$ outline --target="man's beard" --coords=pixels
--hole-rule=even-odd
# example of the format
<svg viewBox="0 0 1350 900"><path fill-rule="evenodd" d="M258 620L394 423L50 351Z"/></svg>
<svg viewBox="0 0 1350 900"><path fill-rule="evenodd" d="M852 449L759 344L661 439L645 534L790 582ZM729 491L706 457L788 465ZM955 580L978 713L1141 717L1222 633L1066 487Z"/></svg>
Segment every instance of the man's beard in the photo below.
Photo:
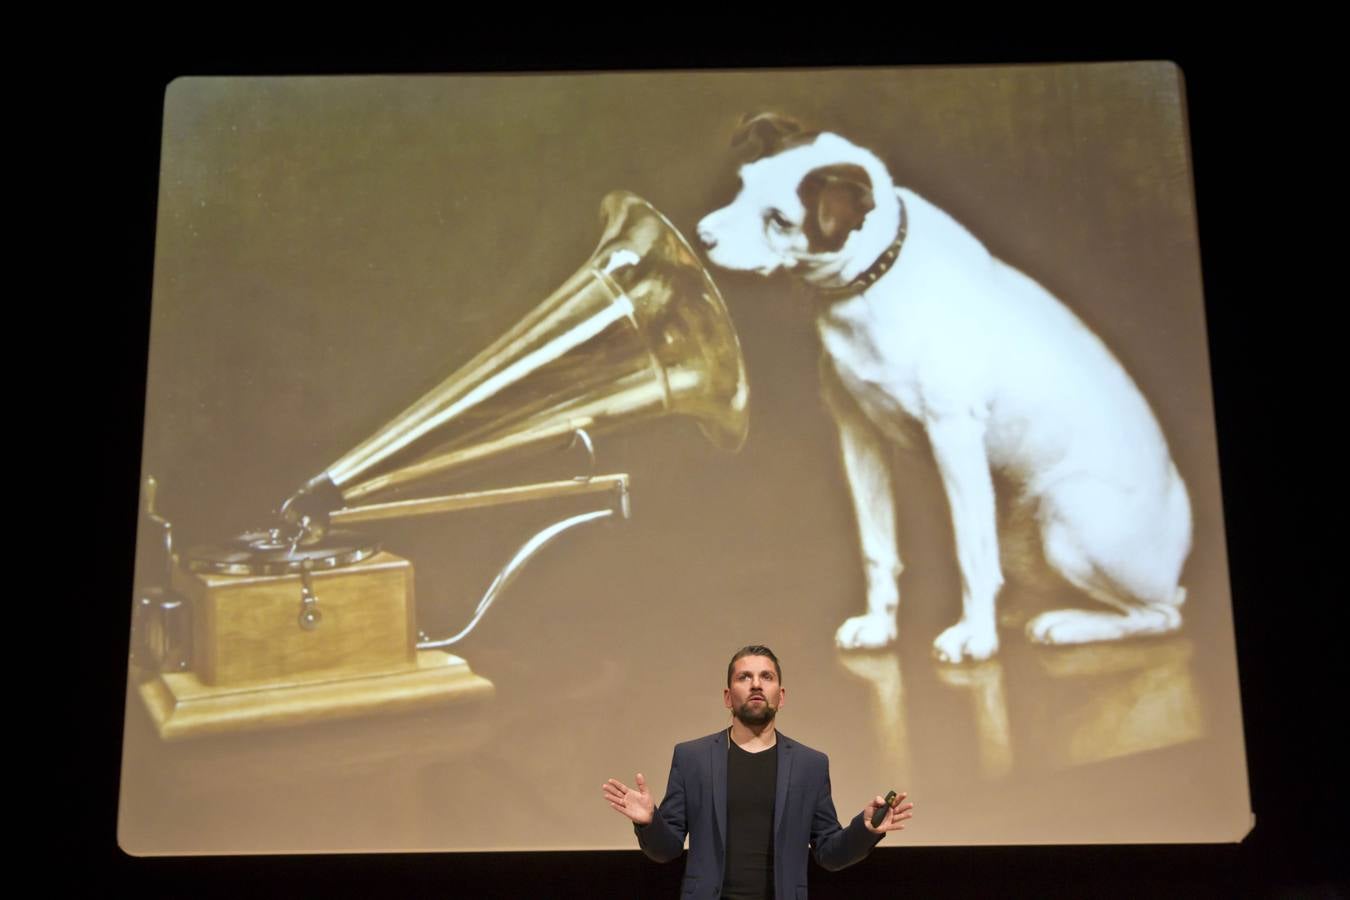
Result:
<svg viewBox="0 0 1350 900"><path fill-rule="evenodd" d="M776 709L765 700L761 705L755 706L749 701L741 705L734 710L735 718L746 725L763 725L772 721L776 715Z"/></svg>

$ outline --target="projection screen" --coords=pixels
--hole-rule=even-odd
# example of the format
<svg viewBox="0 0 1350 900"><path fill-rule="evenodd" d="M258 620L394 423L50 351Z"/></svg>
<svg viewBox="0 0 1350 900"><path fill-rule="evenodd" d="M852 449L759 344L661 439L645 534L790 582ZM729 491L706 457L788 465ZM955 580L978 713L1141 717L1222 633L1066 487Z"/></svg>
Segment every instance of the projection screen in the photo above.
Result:
<svg viewBox="0 0 1350 900"><path fill-rule="evenodd" d="M1239 841L1251 828L1181 71L1154 62L1010 67L389 77L185 78L169 85L165 105L143 457L145 509L138 544L119 819L119 844L131 855L635 848L632 827L600 799L603 780L642 772L660 798L675 744L728 726L722 695L729 656L747 643L772 646L784 665L780 731L829 754L835 804L845 822L875 794L907 789L917 805L911 828L881 846ZM867 271L888 245L899 251L865 289L833 297L810 282ZM857 218L830 218L814 191L840 191Z"/></svg>

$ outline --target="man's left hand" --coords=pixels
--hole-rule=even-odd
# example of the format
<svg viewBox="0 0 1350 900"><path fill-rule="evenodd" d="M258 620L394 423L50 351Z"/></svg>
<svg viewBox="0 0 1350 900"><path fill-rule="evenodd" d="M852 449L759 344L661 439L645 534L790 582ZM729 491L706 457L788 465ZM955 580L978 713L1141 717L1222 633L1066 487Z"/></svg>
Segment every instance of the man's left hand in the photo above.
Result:
<svg viewBox="0 0 1350 900"><path fill-rule="evenodd" d="M888 807L883 797L878 795L863 811L864 824L868 831L880 834L892 831L903 830L906 826L906 820L911 819L914 803L906 803L907 793L900 793ZM887 808L886 815L879 826L873 827L872 819L877 810Z"/></svg>

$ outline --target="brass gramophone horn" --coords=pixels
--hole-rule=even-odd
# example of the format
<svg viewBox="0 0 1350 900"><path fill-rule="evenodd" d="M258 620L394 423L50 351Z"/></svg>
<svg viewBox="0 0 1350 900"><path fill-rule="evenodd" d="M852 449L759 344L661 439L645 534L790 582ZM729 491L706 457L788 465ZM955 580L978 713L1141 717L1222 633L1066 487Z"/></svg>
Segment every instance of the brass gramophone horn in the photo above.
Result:
<svg viewBox="0 0 1350 900"><path fill-rule="evenodd" d="M603 231L596 251L575 273L512 328L425 395L303 485L281 507L280 526L251 536L258 553L240 552L229 559L189 559L190 567L218 571L295 571L295 561L309 555L308 567L346 564L360 554L326 555L320 548L331 529L359 522L608 490L620 496L625 516L627 475L600 476L457 495L406 499L410 493L474 464L524 450L558 447L628 423L670 415L691 416L715 445L735 452L743 445L747 430L748 387L738 339L718 289L682 235L650 204L629 192L612 192L601 203Z"/></svg>

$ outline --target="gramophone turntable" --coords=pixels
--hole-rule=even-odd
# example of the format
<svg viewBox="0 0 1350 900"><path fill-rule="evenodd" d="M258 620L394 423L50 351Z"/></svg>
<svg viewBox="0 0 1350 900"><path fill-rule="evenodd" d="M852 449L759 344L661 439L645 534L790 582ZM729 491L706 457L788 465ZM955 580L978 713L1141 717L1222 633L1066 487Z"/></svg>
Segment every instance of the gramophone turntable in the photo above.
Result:
<svg viewBox="0 0 1350 900"><path fill-rule="evenodd" d="M574 527L630 515L628 474L587 472L569 479L426 497L427 487L482 463L514 459L516 454L582 448L594 470L594 437L621 426L665 416L692 417L715 446L735 453L745 441L748 421L748 389L739 342L717 287L681 234L651 204L628 192L612 192L601 203L603 234L593 255L544 301L458 370L295 491L263 527L223 541L178 550L170 524L155 510L155 485L148 482L142 540L162 557L163 582L139 591L133 623L133 662L142 679L138 691L162 738L174 739L483 698L494 686L447 649L470 633L516 574L544 545ZM383 548L371 526L382 521L562 498L599 497L603 506L556 521L527 540L494 578L465 628L437 639L418 628L412 563Z"/></svg>

